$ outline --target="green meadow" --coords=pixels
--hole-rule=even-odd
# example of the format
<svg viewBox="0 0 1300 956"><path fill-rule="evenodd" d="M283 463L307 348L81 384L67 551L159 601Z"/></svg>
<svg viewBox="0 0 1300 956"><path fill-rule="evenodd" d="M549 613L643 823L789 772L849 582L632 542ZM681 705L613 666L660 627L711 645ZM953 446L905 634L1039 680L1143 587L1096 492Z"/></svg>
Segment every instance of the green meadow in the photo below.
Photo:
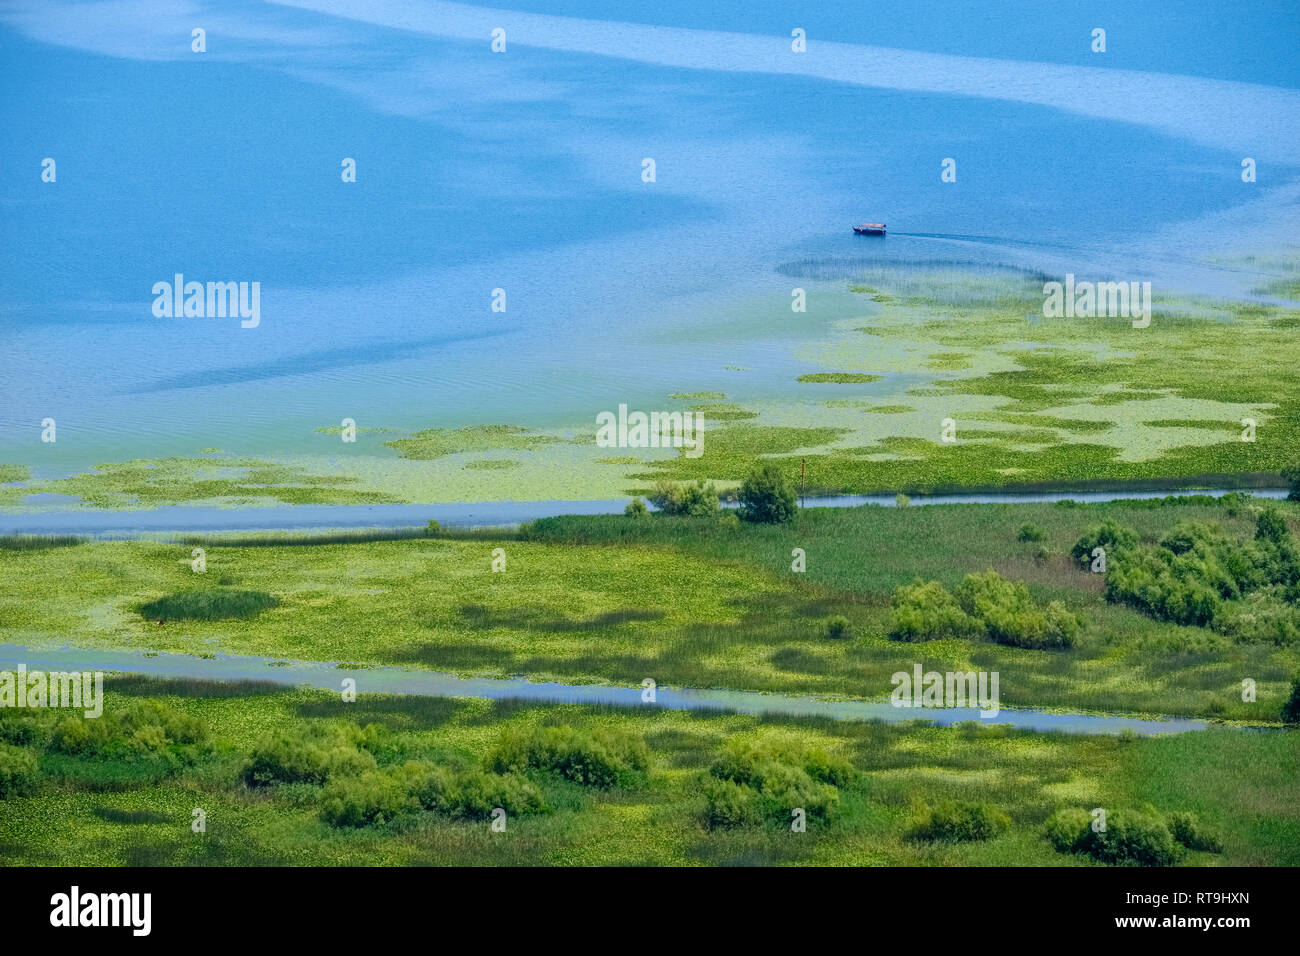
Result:
<svg viewBox="0 0 1300 956"><path fill-rule="evenodd" d="M1219 852L1186 850L1178 861L1188 866L1300 864L1300 809L1284 796L1300 770L1295 742L1282 735L1219 730L1161 738L1080 737L968 726L940 730L925 725L803 721L730 715L364 695L350 705L324 692L286 692L262 686L120 678L110 681L106 714L126 712L143 700L163 709L185 743L162 737L115 751L66 753L68 733L26 714L0 722L2 748L33 755L26 785L0 802L0 857L15 865L1094 865L1088 855L1057 851L1046 835L1047 822L1064 809L1192 815ZM598 786L563 769L537 767L513 776L536 799L494 832L487 814L398 805L362 824L340 821L332 807L362 781L381 781L419 766L488 779L499 776L479 769L503 741L547 728L578 734L616 734L645 744L646 768L628 780ZM722 823L707 794L724 754L748 747L809 754L838 769L830 811L796 833L780 818ZM349 739L347 729L364 744L350 750L368 770L337 763L319 780L249 784L248 768L272 739ZM993 835L918 836L917 821L951 804L984 806L1006 821ZM194 832L195 810L203 811L203 832Z"/></svg>
<svg viewBox="0 0 1300 956"><path fill-rule="evenodd" d="M789 526L752 526L724 519L599 517L545 519L512 532L264 538L69 543L0 552L0 641L30 645L74 643L98 647L423 667L466 675L638 686L647 677L666 685L876 698L890 693L892 674L918 663L939 671L980 669L1000 672L1002 705L1274 722L1300 659L1300 647L1289 643L1243 643L1208 628L1170 624L1105 599L1102 579L1067 554L1086 527L1109 517L1154 541L1178 520L1209 521L1240 537L1249 537L1260 505L1242 497L1225 503L1205 498L1072 506L1042 504L807 509ZM968 638L906 643L890 639L892 592L919 578L955 587L965 575L990 569L1027 586L1035 601L1061 601L1083 625L1072 648L1035 650ZM192 570L192 548L204 541L206 572ZM1258 698L1242 701L1241 681L1255 680ZM1028 522L1041 540L1023 541L1018 530ZM803 549L806 571L793 571L795 549ZM829 630L835 617L848 621L844 633ZM491 571L498 548L506 569ZM1284 513L1295 522L1297 506L1285 502Z"/></svg>

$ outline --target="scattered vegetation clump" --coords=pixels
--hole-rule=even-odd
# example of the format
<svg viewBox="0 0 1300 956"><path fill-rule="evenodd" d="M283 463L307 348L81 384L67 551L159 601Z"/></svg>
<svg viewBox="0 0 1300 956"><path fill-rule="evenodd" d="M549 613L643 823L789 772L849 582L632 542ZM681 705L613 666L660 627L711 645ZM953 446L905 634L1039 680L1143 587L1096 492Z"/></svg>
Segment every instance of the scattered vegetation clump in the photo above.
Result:
<svg viewBox="0 0 1300 956"><path fill-rule="evenodd" d="M542 812L545 808L540 790L529 779L517 774L492 774L476 768L456 772L426 761L410 761L387 768L366 770L355 776L342 776L330 782L322 791L320 809L322 819L336 827L358 827L384 824L401 815L425 810L460 819L487 819L497 807L512 816Z"/></svg>
<svg viewBox="0 0 1300 956"><path fill-rule="evenodd" d="M641 517L648 516L649 512L645 502L639 497L634 497L625 507L624 514L630 517Z"/></svg>
<svg viewBox="0 0 1300 956"><path fill-rule="evenodd" d="M1076 562L1086 565L1091 561L1093 551L1098 547L1103 548L1109 557L1121 552L1137 547L1140 541L1137 532L1109 518L1087 528L1069 552Z"/></svg>
<svg viewBox="0 0 1300 956"><path fill-rule="evenodd" d="M27 749L0 742L0 799L25 795L31 792L35 787L39 774L36 756Z"/></svg>
<svg viewBox="0 0 1300 956"><path fill-rule="evenodd" d="M964 640L979 640L987 636L982 622L966 613L952 594L937 581L923 582L918 579L915 583L898 587L893 593L892 604L894 624L888 636L895 640L911 642L951 639Z"/></svg>
<svg viewBox="0 0 1300 956"><path fill-rule="evenodd" d="M197 718L157 700L134 701L94 719L78 714L63 717L54 725L49 747L54 753L95 759L140 760L160 761L176 769L192 763L203 751L207 737L205 726Z"/></svg>
<svg viewBox="0 0 1300 956"><path fill-rule="evenodd" d="M1300 675L1297 675L1292 683L1290 694L1282 709L1281 716L1283 723L1290 724L1300 724Z"/></svg>
<svg viewBox="0 0 1300 956"><path fill-rule="evenodd" d="M274 732L257 745L242 772L243 779L250 786L258 787L276 784L304 783L322 785L335 776L359 775L376 768L375 756L360 746L364 738L362 730L349 722L334 724L312 725L298 732L282 731ZM379 788L379 784L371 780L369 789Z"/></svg>
<svg viewBox="0 0 1300 956"><path fill-rule="evenodd" d="M1107 600L1132 606L1155 618L1183 625L1210 626L1243 642L1292 643L1300 623L1293 607L1300 595L1300 559L1285 521L1271 508L1257 515L1255 537L1248 542L1236 542L1213 523L1180 520L1153 546L1133 546L1108 553L1106 585Z"/></svg>
<svg viewBox="0 0 1300 956"><path fill-rule="evenodd" d="M511 731L502 737L488 761L489 767L498 773L523 772L529 770L551 771L578 784L604 789L633 786L643 781L650 765L649 752L643 739L638 736L604 728L584 732L565 725L557 727L539 727L524 731Z"/></svg>
<svg viewBox="0 0 1300 956"><path fill-rule="evenodd" d="M1045 532L1035 524L1031 522L1025 522L1019 528L1017 532L1017 540L1021 542L1042 542L1046 536Z"/></svg>
<svg viewBox="0 0 1300 956"><path fill-rule="evenodd" d="M1133 866L1173 866L1183 861L1187 849L1222 852L1218 839L1202 830L1193 814L1177 812L1165 817L1149 806L1141 810L1116 809L1107 813L1103 827L1094 826L1093 816L1083 809L1060 810L1046 822L1047 838L1058 852L1082 854L1106 864Z"/></svg>
<svg viewBox="0 0 1300 956"><path fill-rule="evenodd" d="M1036 649L1069 647L1073 645L1080 627L1079 619L1059 601L1051 601L1043 608L1037 607L1024 583L1008 581L991 569L981 574L968 574L954 592L963 612L983 622L990 639L997 643Z"/></svg>
<svg viewBox="0 0 1300 956"><path fill-rule="evenodd" d="M852 624L847 618L841 615L837 615L830 618L825 622L824 633L827 638L837 640L842 639L846 639L852 636Z"/></svg>
<svg viewBox="0 0 1300 956"><path fill-rule="evenodd" d="M767 463L749 473L742 485L739 494L739 517L743 520L756 523L774 524L787 522L795 516L797 509L797 499L793 487L776 464Z"/></svg>
<svg viewBox="0 0 1300 956"><path fill-rule="evenodd" d="M161 621L251 619L264 611L279 605L279 600L267 592L229 589L212 589L180 592L162 597L139 606L139 612L144 619Z"/></svg>
<svg viewBox="0 0 1300 956"><path fill-rule="evenodd" d="M923 805L914 818L908 832L908 837L914 840L964 842L989 840L1008 830L1011 822L1009 816L991 804L984 802L944 801L933 806Z"/></svg>
<svg viewBox="0 0 1300 956"><path fill-rule="evenodd" d="M762 822L788 825L795 810L803 810L808 821L829 823L838 808L840 788L858 780L857 771L846 761L834 757L819 749L803 749L770 741L763 743L732 739L705 775L702 786L705 799L704 825L711 829L747 826Z"/></svg>
<svg viewBox="0 0 1300 956"><path fill-rule="evenodd" d="M1041 608L1036 605L1024 584L1006 580L990 569L983 574L968 574L953 594L937 582L917 582L896 588L892 601L894 624L889 636L895 640L922 641L945 639L976 640L986 638L1002 644L1037 649L1071 647L1080 629L1080 620L1059 601L1053 601Z"/></svg>
<svg viewBox="0 0 1300 956"><path fill-rule="evenodd" d="M1189 812L1178 811L1168 815L1167 821L1171 834L1176 841L1190 850L1217 853L1221 853L1224 847L1217 837L1207 831L1199 822L1196 816Z"/></svg>
<svg viewBox="0 0 1300 956"><path fill-rule="evenodd" d="M689 484L678 484L667 481L657 481L653 492L648 496L651 502L664 514L697 517L714 517L720 514L721 508L716 487L710 482L701 479Z"/></svg>

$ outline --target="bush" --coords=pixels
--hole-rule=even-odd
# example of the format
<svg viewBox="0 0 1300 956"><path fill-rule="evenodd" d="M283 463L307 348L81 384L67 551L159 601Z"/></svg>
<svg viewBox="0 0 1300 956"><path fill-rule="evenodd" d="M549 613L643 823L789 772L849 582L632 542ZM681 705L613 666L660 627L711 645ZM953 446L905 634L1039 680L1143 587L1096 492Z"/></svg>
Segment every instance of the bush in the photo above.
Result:
<svg viewBox="0 0 1300 956"><path fill-rule="evenodd" d="M509 731L501 738L489 760L489 766L498 773L521 772L531 769L556 772L565 778L583 785L607 789L617 786L631 786L640 781L649 768L649 752L642 738L632 734L601 728L586 733L566 725L559 727L538 727L523 731Z"/></svg>
<svg viewBox="0 0 1300 956"><path fill-rule="evenodd" d="M35 787L39 774L37 762L35 755L24 749L6 744L0 742L0 800L29 794Z"/></svg>
<svg viewBox="0 0 1300 956"><path fill-rule="evenodd" d="M279 602L275 597L265 592L238 590L205 590L174 593L141 605L139 611L144 619L165 621L191 620L251 619L265 610L278 606Z"/></svg>
<svg viewBox="0 0 1300 956"><path fill-rule="evenodd" d="M909 496L901 492L896 495L895 502L896 506L900 508L910 506L911 501Z"/></svg>
<svg viewBox="0 0 1300 956"><path fill-rule="evenodd" d="M781 523L791 520L797 511L797 498L793 488L776 464L766 463L749 473L742 484L739 494L740 505L739 515L742 520L758 523Z"/></svg>
<svg viewBox="0 0 1300 956"><path fill-rule="evenodd" d="M1289 698L1283 705L1281 716L1283 723L1292 724L1300 724L1300 674L1293 681Z"/></svg>
<svg viewBox="0 0 1300 956"><path fill-rule="evenodd" d="M1188 812L1174 812L1168 816L1167 821L1171 834L1176 841L1191 850L1220 853L1224 849L1218 839L1204 830L1195 816Z"/></svg>
<svg viewBox="0 0 1300 956"><path fill-rule="evenodd" d="M909 830L909 838L917 840L964 842L988 840L1008 830L1011 821L1008 815L993 805L981 802L963 802L947 801L932 807L924 807L914 820Z"/></svg>
<svg viewBox="0 0 1300 956"><path fill-rule="evenodd" d="M649 512L645 502L639 497L634 497L625 507L625 515L632 517L639 517L648 516Z"/></svg>
<svg viewBox="0 0 1300 956"><path fill-rule="evenodd" d="M760 823L762 818L758 808L757 794L752 788L738 784L733 781L714 777L705 777L703 788L706 805L704 824L710 829L743 827Z"/></svg>
<svg viewBox="0 0 1300 956"><path fill-rule="evenodd" d="M820 750L801 750L787 745L732 740L710 768L704 782L707 804L706 825L737 826L764 820L778 824L789 823L793 809L802 808L809 820L829 822L838 807L839 796L837 787L853 782L859 776L851 765Z"/></svg>
<svg viewBox="0 0 1300 956"><path fill-rule="evenodd" d="M1100 862L1116 865L1169 866L1178 864L1184 856L1184 848L1174 838L1165 822L1154 811L1114 810L1107 814L1105 831L1093 831L1091 814L1077 809L1058 812L1047 822L1047 836L1058 852L1085 854Z"/></svg>
<svg viewBox="0 0 1300 956"><path fill-rule="evenodd" d="M424 530L425 536L437 536L442 530L440 523L434 519L430 519L427 524Z"/></svg>
<svg viewBox="0 0 1300 956"><path fill-rule="evenodd" d="M648 496L650 500L659 510L668 515L680 515L696 517L707 517L719 515L721 509L717 491L714 485L701 479L692 484L681 485L666 481L657 482L653 493Z"/></svg>
<svg viewBox="0 0 1300 956"><path fill-rule="evenodd" d="M134 760L148 758L160 759L178 765L191 762L206 739L206 729L198 719L155 700L140 700L98 718L87 718L80 715L62 717L54 727L49 748L56 752L79 757Z"/></svg>
<svg viewBox="0 0 1300 956"><path fill-rule="evenodd" d="M401 814L417 809L418 805L408 790L404 773L371 769L354 776L344 776L330 782L321 794L321 816L326 822L338 827L357 827L388 822Z"/></svg>
<svg viewBox="0 0 1300 956"><path fill-rule="evenodd" d="M1243 600L1223 603L1216 611L1214 617L1214 629L1240 643L1290 645L1300 642L1300 609L1285 602L1275 589L1264 589L1247 595Z"/></svg>
<svg viewBox="0 0 1300 956"><path fill-rule="evenodd" d="M1290 489L1288 496L1288 500L1293 500L1300 501L1300 463L1285 466L1281 471L1281 475L1284 480L1288 482Z"/></svg>
<svg viewBox="0 0 1300 956"><path fill-rule="evenodd" d="M1289 529L1285 520L1276 508L1268 507L1261 511L1256 520L1255 539L1260 540L1266 540L1278 544L1286 542L1289 538Z"/></svg>
<svg viewBox="0 0 1300 956"><path fill-rule="evenodd" d="M1038 609L1024 583L1007 581L991 569L982 574L968 574L954 593L958 603L966 614L983 622L991 639L998 643L1036 649L1068 647L1073 645L1080 626L1078 618L1057 601L1050 602L1045 609Z"/></svg>
<svg viewBox="0 0 1300 956"><path fill-rule="evenodd" d="M1229 538L1215 525L1181 520L1161 538L1158 547L1138 547L1123 552L1107 567L1107 600L1126 603L1159 619L1186 625L1207 626L1216 623L1223 629L1231 629L1245 640L1268 639L1256 636L1272 628L1282 642L1288 640L1285 616L1274 607L1270 612L1264 599L1249 609L1229 606L1253 592L1278 587L1286 590L1278 596L1292 599L1300 581L1300 561L1285 522L1269 510L1258 515L1254 539L1241 544ZM1268 620L1259 624L1261 612Z"/></svg>
<svg viewBox="0 0 1300 956"><path fill-rule="evenodd" d="M889 635L890 639L913 642L948 639L981 639L986 635L983 623L964 612L955 598L937 581L923 582L918 580L911 585L904 585L895 589L892 599L894 623Z"/></svg>
<svg viewBox="0 0 1300 956"><path fill-rule="evenodd" d="M825 622L824 629L825 636L830 639L845 639L851 637L852 633L852 624L846 617L837 615L830 618Z"/></svg>
<svg viewBox="0 0 1300 956"><path fill-rule="evenodd" d="M1101 546L1105 551L1109 562L1114 555L1135 547L1141 542L1137 532L1110 519L1100 523L1089 526L1071 549L1071 555L1076 561L1086 565L1090 563L1093 550Z"/></svg>
<svg viewBox="0 0 1300 956"><path fill-rule="evenodd" d="M1040 542L1045 540L1046 535L1044 531L1032 522L1026 522L1021 525L1017 533L1017 540L1023 542Z"/></svg>
<svg viewBox="0 0 1300 956"><path fill-rule="evenodd" d="M308 730L299 732L277 731L261 742L254 750L242 773L243 780L250 786L290 783L324 784L335 776L354 776L376 768L376 761L372 754L359 748L363 735L361 730L350 724L311 726Z"/></svg>

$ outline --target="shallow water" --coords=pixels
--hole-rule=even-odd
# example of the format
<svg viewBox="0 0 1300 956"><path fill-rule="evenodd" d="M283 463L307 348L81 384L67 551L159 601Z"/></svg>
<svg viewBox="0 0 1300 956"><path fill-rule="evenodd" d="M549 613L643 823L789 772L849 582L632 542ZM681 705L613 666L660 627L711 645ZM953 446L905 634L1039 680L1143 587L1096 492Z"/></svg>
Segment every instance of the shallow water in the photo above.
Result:
<svg viewBox="0 0 1300 956"><path fill-rule="evenodd" d="M624 499L376 505L292 505L242 509L212 507L170 506L150 510L118 511L71 510L26 514L0 512L0 534L80 534L111 538L129 538L167 533L294 530L325 530L424 526L431 518L448 527L487 527L510 526L544 517L567 515L619 514L630 499ZM1068 500L1083 502L1162 498L1172 494L1194 494L1218 497L1239 489L1213 489L1193 492L1150 491L953 494L910 497L910 505L1047 503ZM805 507L897 506L895 494L806 497ZM1284 489L1248 489L1250 495L1281 500L1289 493Z"/></svg>
<svg viewBox="0 0 1300 956"><path fill-rule="evenodd" d="M107 461L195 454L209 445L238 456L333 455L338 445L313 431L351 416L363 427L454 427L491 421L544 429L585 423L621 402L653 409L674 391L721 390L739 404L792 386L787 344L821 336L856 309L839 283L808 282L808 312L791 313L791 282L776 267L801 258L864 256L888 263L938 255L992 270L1004 262L1059 273L1115 270L1168 287L1228 294L1261 285L1260 277L1204 257L1295 235L1299 81L1291 50L1298 8L1280 0L1210 19L1169 4L1107 4L1112 51L1089 53L1087 17L1067 4L984 8L892 1L888 15L840 0L797 11L811 43L802 60L789 52L789 5L668 3L619 9L591 0L517 1L573 20L476 12L476 5L302 2L224 5L207 54L189 52L190 12L128 4L50 3L0 8L9 107L1 134L7 155L32 157L30 173L0 180L6 258L0 262L0 312L5 324L0 435L5 460L61 475ZM180 272L192 280L261 282L261 325L249 330L228 319L155 319L151 286ZM481 25L504 15L518 44L494 56ZM1247 188L1236 175L1244 142L1261 162L1261 181ZM895 236L862 242L848 228L865 218L888 222ZM58 159L57 183L41 183L37 164L46 154ZM939 162L957 157L959 181L941 184ZM41 444L40 421L58 419L58 443ZM358 160L357 182L340 182L342 157ZM657 181L641 182L642 157L657 160ZM508 311L490 311L491 290L506 289ZM415 18L408 30L385 25L390 15Z"/></svg>
<svg viewBox="0 0 1300 956"><path fill-rule="evenodd" d="M146 657L145 652L70 648L32 650L15 644L0 644L0 670L13 670L22 662L31 671L97 671L146 674L159 677L220 681L267 681L287 686L339 691L344 678L356 679L356 692L428 696L534 700L545 702L646 708L641 689L600 685L578 685L510 679L464 678L438 671L383 666L363 669L341 669L331 663L278 660L266 657L221 655L210 659L166 653ZM827 717L839 720L900 722L923 719L945 727L968 721L1044 731L1057 731L1080 734L1117 734L1127 730L1142 736L1199 731L1211 726L1205 721L1186 718L1147 720L1132 717L1067 714L1025 709L1001 709L996 717L982 718L975 708L896 708L886 700L841 700L740 691L657 687L655 707L693 711L722 710L746 714Z"/></svg>

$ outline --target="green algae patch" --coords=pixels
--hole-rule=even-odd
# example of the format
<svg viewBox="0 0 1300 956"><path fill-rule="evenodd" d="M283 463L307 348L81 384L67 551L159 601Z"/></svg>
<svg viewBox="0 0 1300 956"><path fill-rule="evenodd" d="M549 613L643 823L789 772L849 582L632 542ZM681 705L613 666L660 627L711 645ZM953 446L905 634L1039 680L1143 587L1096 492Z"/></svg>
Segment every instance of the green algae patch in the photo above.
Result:
<svg viewBox="0 0 1300 956"><path fill-rule="evenodd" d="M20 481L24 481L30 478L30 471L27 467L20 465L0 465L0 483L7 483Z"/></svg>
<svg viewBox="0 0 1300 956"><path fill-rule="evenodd" d="M848 372L831 372L827 373L810 373L799 376L797 381L804 383L864 384L880 380L881 376L866 373Z"/></svg>
<svg viewBox="0 0 1300 956"><path fill-rule="evenodd" d="M521 467L519 462L512 459L477 459L466 462L462 468L474 470L504 470L515 469Z"/></svg>
<svg viewBox="0 0 1300 956"><path fill-rule="evenodd" d="M0 489L0 504L19 506L24 496L40 493L79 496L81 506L106 509L147 509L176 504L212 503L223 506L242 506L262 504L378 504L398 502L402 499L380 491L358 489L359 479L341 475L318 475L293 466L255 459L168 458L164 459L138 459L121 463L106 463L95 466L91 471L65 478L47 480L17 488Z"/></svg>
<svg viewBox="0 0 1300 956"><path fill-rule="evenodd" d="M433 428L420 431L410 437L386 442L387 446L395 449L405 458L417 460L432 460L459 453L495 450L507 450L526 451L535 449L541 445L557 443L564 440L554 436L535 433L522 427L513 425L479 425L456 429Z"/></svg>

